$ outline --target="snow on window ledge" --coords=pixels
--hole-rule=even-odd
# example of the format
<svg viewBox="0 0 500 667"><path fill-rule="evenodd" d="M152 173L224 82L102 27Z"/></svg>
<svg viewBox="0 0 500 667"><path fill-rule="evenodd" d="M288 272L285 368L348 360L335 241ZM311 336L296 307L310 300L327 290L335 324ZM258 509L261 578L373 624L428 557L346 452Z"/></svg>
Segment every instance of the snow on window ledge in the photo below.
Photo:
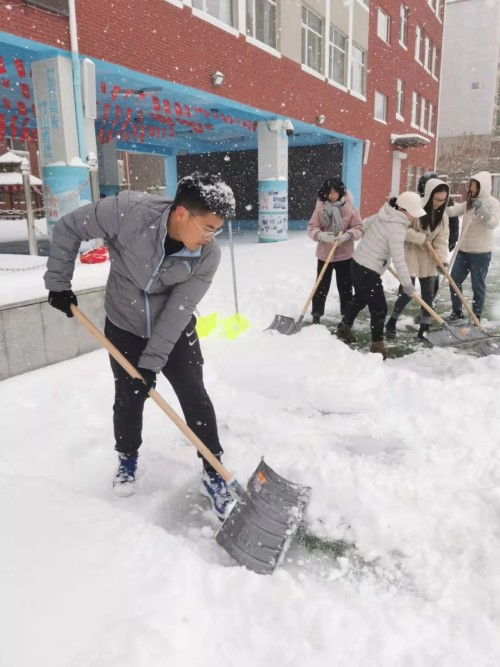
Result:
<svg viewBox="0 0 500 667"><path fill-rule="evenodd" d="M283 56L279 51L265 43L249 35L246 35L246 41L250 44L261 49L274 56L280 58Z"/></svg>
<svg viewBox="0 0 500 667"><path fill-rule="evenodd" d="M325 81L325 75L313 69L306 65L302 64L301 65L301 69L305 72L314 76L319 79L323 81Z"/></svg>
<svg viewBox="0 0 500 667"><path fill-rule="evenodd" d="M192 14L197 17L237 37L241 34L236 29L220 20L203 11L196 8L192 8Z"/></svg>

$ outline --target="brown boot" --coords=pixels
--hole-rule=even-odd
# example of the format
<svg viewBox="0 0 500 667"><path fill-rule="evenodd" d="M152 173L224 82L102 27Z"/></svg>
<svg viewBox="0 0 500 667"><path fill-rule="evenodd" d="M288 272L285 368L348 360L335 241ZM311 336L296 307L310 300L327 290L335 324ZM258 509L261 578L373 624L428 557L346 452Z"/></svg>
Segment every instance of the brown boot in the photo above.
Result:
<svg viewBox="0 0 500 667"><path fill-rule="evenodd" d="M344 342L348 344L356 342L357 339L352 332L352 328L343 322L340 322L337 328L337 337L344 341Z"/></svg>
<svg viewBox="0 0 500 667"><path fill-rule="evenodd" d="M370 352L382 354L384 360L391 357L391 356L388 350L385 346L384 341L379 341L377 342L372 342L370 346Z"/></svg>

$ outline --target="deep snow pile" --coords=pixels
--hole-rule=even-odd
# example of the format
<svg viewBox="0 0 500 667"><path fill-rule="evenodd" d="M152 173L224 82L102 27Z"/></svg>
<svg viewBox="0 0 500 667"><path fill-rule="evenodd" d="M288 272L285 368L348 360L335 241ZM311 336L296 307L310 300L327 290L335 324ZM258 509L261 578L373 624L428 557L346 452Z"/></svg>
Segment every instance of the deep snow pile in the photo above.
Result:
<svg viewBox="0 0 500 667"><path fill-rule="evenodd" d="M150 400L146 409L138 494L128 499L114 499L109 485L115 465L111 422L112 382L106 355L101 351L0 383L3 429L0 453L0 520L2 527L0 566L1 665L48 667L150 667L174 665L372 666L483 666L500 664L500 480L498 408L500 357L473 358L446 350L419 348L415 354L382 363L381 357L349 349L322 327L309 327L293 337L263 331L276 313L298 316L314 278L314 245L303 235L295 235L287 244L237 244L239 308L254 326L233 342L214 334L203 340L206 383L216 408L227 467L244 483L262 456L283 476L314 487L307 517L309 531L352 547L339 557L293 545L283 568L271 577L258 576L236 565L212 540L218 524L197 492L199 464L192 447ZM224 247L222 267L199 310L227 315L234 312L228 246ZM177 408L177 402L164 378L157 389ZM338 301L331 296L328 308L338 320Z"/></svg>

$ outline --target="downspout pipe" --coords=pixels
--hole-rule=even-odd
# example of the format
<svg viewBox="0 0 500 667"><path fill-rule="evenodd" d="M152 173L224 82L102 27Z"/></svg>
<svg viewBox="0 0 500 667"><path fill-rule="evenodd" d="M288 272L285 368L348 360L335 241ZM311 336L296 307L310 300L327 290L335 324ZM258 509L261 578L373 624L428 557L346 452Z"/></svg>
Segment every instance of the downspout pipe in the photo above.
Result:
<svg viewBox="0 0 500 667"><path fill-rule="evenodd" d="M73 80L74 97L78 142L80 158L84 163L86 159L86 150L85 127L83 111L83 105L81 79L81 69L79 56L76 11L76 0L69 0L68 4L69 10L69 18L70 38Z"/></svg>

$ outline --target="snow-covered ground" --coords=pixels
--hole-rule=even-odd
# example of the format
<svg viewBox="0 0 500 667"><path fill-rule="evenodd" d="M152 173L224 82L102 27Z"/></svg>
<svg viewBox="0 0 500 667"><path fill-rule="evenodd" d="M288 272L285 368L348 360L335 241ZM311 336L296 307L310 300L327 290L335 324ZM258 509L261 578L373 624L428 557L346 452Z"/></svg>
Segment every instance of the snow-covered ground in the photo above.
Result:
<svg viewBox="0 0 500 667"><path fill-rule="evenodd" d="M236 243L240 309L253 327L231 342L217 332L203 340L206 383L216 408L227 466L244 484L263 456L281 475L314 488L306 518L309 532L351 546L341 556L293 544L283 567L272 576L259 576L236 565L213 540L218 524L198 490L199 463L192 447L151 400L146 407L138 494L125 500L113 497L110 480L115 467L111 418L113 384L106 354L102 351L0 382L3 442L0 451L0 628L0 665L7 667L216 667L268 665L275 667L492 667L500 664L500 477L498 403L500 392L500 356L476 358L442 349L419 347L414 354L383 362L380 356L349 349L323 326L309 327L293 337L263 331L277 313L297 317L315 279L314 244L299 232L284 244ZM222 318L234 312L228 243L223 240L223 261L213 286L200 307L202 315L217 311ZM11 292L21 279L37 290L44 270L0 273L1 288ZM106 266L78 266L75 288L104 279ZM167 382L161 377L157 388L168 401L179 407ZM0 268L32 260L0 256ZM338 321L338 299L330 295L329 313ZM499 312L495 296L490 292L489 312ZM389 293L396 281L387 278Z"/></svg>

